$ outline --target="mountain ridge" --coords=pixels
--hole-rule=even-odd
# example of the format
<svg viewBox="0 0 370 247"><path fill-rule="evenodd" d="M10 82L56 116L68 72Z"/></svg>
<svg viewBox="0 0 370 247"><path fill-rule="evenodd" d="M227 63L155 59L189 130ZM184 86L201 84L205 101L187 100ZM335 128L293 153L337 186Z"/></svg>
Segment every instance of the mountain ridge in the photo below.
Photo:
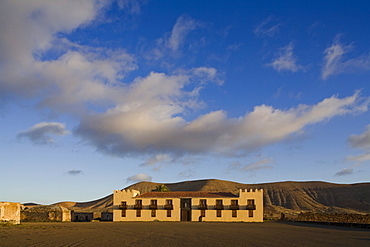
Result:
<svg viewBox="0 0 370 247"><path fill-rule="evenodd" d="M354 213L361 213L363 214L370 213L370 183L340 184L318 181L286 181L269 183L253 184L248 184L216 179L204 179L200 180L185 181L174 183L164 183L171 191L209 191L230 192L236 194L241 189L264 189L264 202L265 216L283 213L292 215L296 215L302 212ZM64 206L72 210L79 211L112 211L113 203L113 193L100 199L87 202L61 202L56 204ZM157 186L163 183L146 182L139 182L123 188L126 189L134 189L138 190L142 193L152 191Z"/></svg>

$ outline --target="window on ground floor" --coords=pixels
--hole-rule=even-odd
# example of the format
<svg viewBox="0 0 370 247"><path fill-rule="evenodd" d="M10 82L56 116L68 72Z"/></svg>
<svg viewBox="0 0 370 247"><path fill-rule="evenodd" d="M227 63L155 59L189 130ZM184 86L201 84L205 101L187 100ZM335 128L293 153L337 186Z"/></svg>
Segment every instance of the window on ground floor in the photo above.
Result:
<svg viewBox="0 0 370 247"><path fill-rule="evenodd" d="M141 211L142 210L138 209L136 211L136 217L141 217Z"/></svg>
<svg viewBox="0 0 370 247"><path fill-rule="evenodd" d="M248 210L249 212L249 217L253 217L253 210Z"/></svg>
<svg viewBox="0 0 370 247"><path fill-rule="evenodd" d="M216 210L216 215L217 217L221 217L222 215L221 214L222 210Z"/></svg>
<svg viewBox="0 0 370 247"><path fill-rule="evenodd" d="M154 210L151 210L151 217L156 217L156 210L152 209Z"/></svg>
<svg viewBox="0 0 370 247"><path fill-rule="evenodd" d="M121 217L126 217L126 210L121 210Z"/></svg>
<svg viewBox="0 0 370 247"><path fill-rule="evenodd" d="M232 210L232 217L237 217L237 210Z"/></svg>
<svg viewBox="0 0 370 247"><path fill-rule="evenodd" d="M206 213L205 214L205 210L201 210L201 215L199 216L204 217L205 217Z"/></svg>
<svg viewBox="0 0 370 247"><path fill-rule="evenodd" d="M167 217L171 217L171 210L168 209L167 212Z"/></svg>

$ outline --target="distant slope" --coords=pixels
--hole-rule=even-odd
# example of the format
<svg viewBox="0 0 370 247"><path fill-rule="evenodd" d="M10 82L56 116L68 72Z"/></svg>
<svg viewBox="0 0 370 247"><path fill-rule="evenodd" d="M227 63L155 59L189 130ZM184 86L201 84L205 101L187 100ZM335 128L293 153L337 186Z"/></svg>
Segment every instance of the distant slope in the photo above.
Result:
<svg viewBox="0 0 370 247"><path fill-rule="evenodd" d="M302 211L325 212L360 213L370 213L370 183L352 184L336 184L324 182L294 182L290 181L284 182L257 184L244 184L228 181L211 179L199 180L165 184L171 191L220 191L236 193L243 188L260 188L264 189L264 194L265 214L271 214L283 212L289 214L296 214ZM63 202L58 204L77 211L111 211L113 202L112 194L103 198L91 202L79 203ZM135 189L145 193L153 190L161 183L144 182L140 182L127 187L126 189Z"/></svg>

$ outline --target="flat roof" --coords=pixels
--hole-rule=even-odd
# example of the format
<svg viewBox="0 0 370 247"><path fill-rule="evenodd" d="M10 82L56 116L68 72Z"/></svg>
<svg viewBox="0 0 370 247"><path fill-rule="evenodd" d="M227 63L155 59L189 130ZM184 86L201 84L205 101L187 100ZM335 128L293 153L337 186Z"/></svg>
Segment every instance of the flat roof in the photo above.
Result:
<svg viewBox="0 0 370 247"><path fill-rule="evenodd" d="M140 195L135 198L223 198L228 197L237 198L239 197L229 192L213 192L193 191L177 191L175 192L147 192Z"/></svg>

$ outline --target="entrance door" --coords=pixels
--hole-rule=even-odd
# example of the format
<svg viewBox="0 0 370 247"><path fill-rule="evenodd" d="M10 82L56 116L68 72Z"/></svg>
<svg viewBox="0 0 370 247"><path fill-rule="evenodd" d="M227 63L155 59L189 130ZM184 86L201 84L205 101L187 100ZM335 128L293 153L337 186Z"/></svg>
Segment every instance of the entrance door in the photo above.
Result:
<svg viewBox="0 0 370 247"><path fill-rule="evenodd" d="M182 210L181 215L181 221L191 221L190 216L190 211Z"/></svg>
<svg viewBox="0 0 370 247"><path fill-rule="evenodd" d="M181 199L180 203L181 205L181 221L191 221L191 198L187 198L185 199Z"/></svg>

